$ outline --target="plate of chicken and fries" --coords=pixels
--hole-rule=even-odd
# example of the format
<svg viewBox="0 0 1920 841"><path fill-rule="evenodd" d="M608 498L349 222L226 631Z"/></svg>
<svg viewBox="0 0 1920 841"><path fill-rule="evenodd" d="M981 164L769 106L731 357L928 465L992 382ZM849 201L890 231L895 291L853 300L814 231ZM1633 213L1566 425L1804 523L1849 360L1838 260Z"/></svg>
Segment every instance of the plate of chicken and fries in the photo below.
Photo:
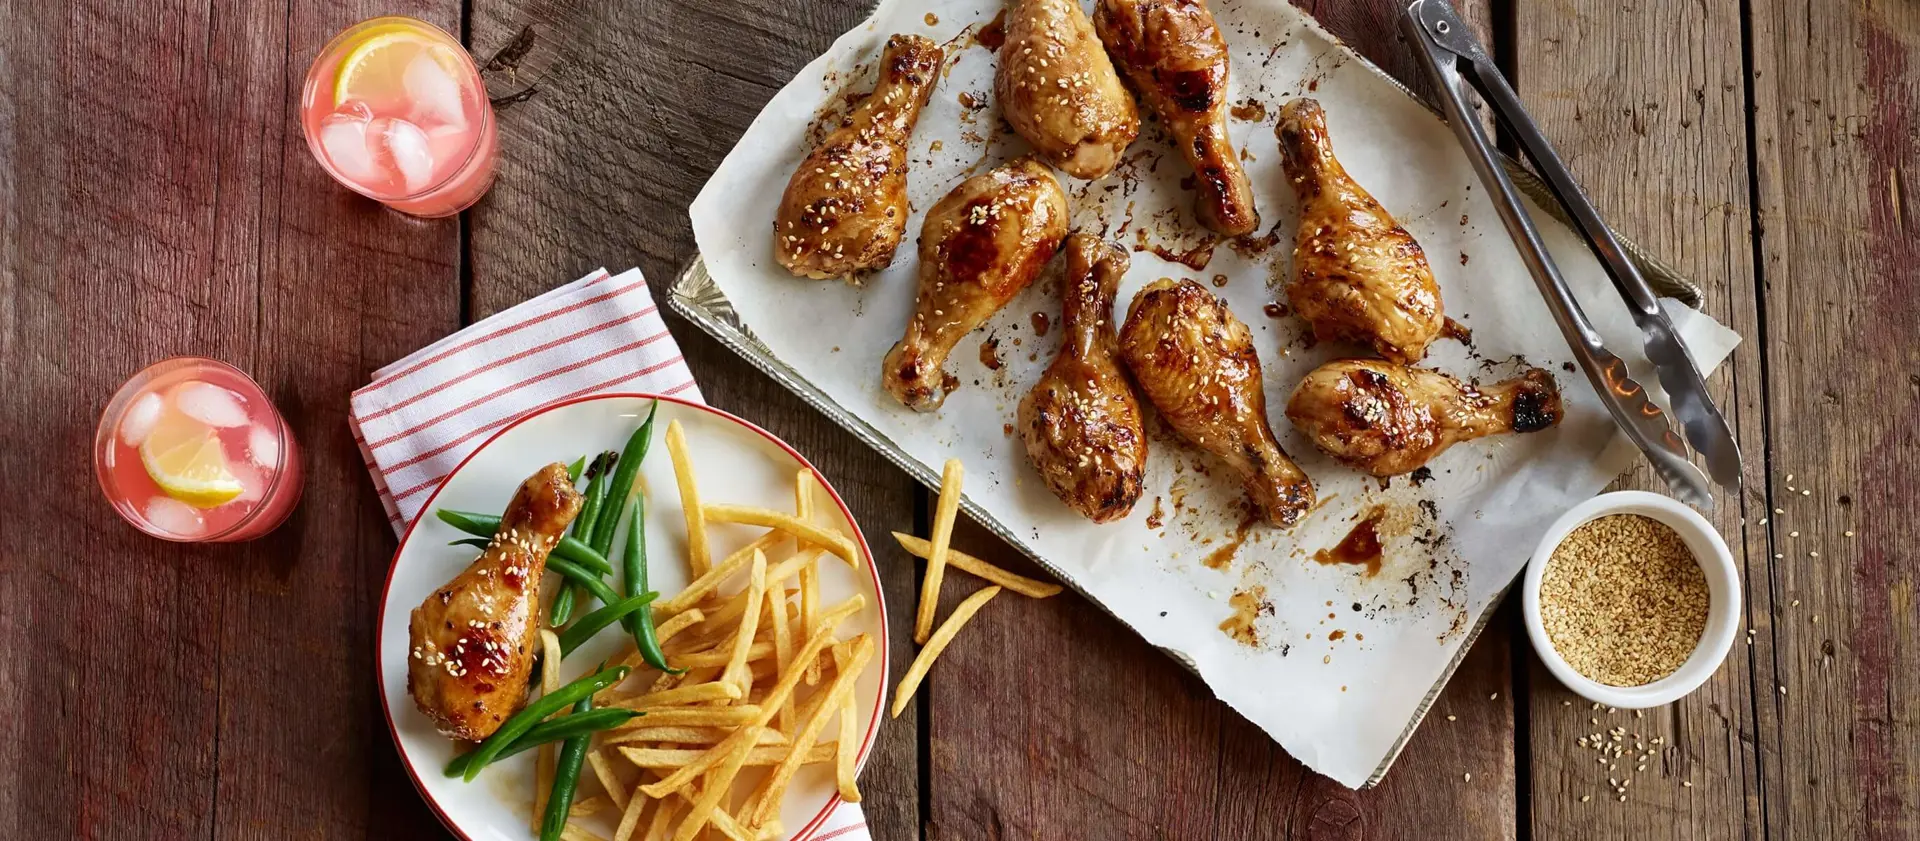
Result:
<svg viewBox="0 0 1920 841"><path fill-rule="evenodd" d="M378 641L384 704L397 746L419 790L449 828L465 838L805 838L839 801L859 799L857 776L883 713L888 646L881 592L869 547L841 498L799 453L759 427L712 408L652 395L611 393L544 407L501 430L450 474L402 540L387 583ZM568 788L565 810L548 806Z"/></svg>

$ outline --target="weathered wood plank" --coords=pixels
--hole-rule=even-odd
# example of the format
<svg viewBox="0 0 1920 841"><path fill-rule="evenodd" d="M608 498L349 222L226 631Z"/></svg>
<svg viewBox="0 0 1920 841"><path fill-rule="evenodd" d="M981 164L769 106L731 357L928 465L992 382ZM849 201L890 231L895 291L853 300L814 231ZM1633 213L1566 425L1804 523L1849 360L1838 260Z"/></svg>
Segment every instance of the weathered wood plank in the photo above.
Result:
<svg viewBox="0 0 1920 841"><path fill-rule="evenodd" d="M1708 312L1749 339L1709 385L1746 448L1748 488L1764 483L1762 354L1753 279L1742 56L1728 46L1741 37L1740 3L1727 0L1678 7L1662 26L1648 27L1644 15L1613 3L1579 2L1552 8L1524 5L1516 10L1517 86L1530 110L1611 224L1672 262L1705 288ZM1522 653L1530 670L1531 827L1536 838L1725 838L1762 836L1749 658L1753 651L1740 642L1713 681L1678 704L1639 714L1593 709L1556 682L1530 653ZM1765 501L1756 492L1745 499L1725 499L1712 517L1740 560L1757 572L1765 569L1765 544L1756 540L1746 552L1742 517L1759 520ZM1628 749L1645 743L1655 755L1641 762L1642 750L1617 759L1577 746L1578 739L1626 726ZM1615 486L1667 491L1643 461ZM1627 780L1624 803L1611 780Z"/></svg>
<svg viewBox="0 0 1920 841"><path fill-rule="evenodd" d="M15 512L0 536L10 565L0 597L0 630L11 655L3 693L20 716L5 748L8 837L365 836L371 825L367 770L398 767L370 683L374 601L393 547L342 420L347 394L375 364L453 326L457 235L451 226L423 228L344 193L315 166L291 117L306 62L329 35L371 10L333 9L320 16L251 4L6 4L0 11L9 34L0 122L0 203L4 203L6 435L1 493ZM218 356L252 372L281 408L307 452L307 501L278 533L251 545L184 547L149 539L121 522L101 501L88 464L93 427L104 404L124 378L150 362L180 352ZM403 780L403 808L377 821L382 830L434 824ZM453 23L459 5L401 5Z"/></svg>
<svg viewBox="0 0 1920 841"><path fill-rule="evenodd" d="M1912 479L1920 465L1920 359L1911 340L1920 314L1913 291L1920 282L1920 255L1912 196L1920 166L1920 6L1887 2L1834 4L1789 0L1751 3L1752 92L1767 357L1766 412L1772 439L1762 490L1777 512L1762 531L1775 559L1750 584L1755 600L1757 712L1766 826L1774 837L1912 838L1920 829L1920 685L1919 612L1913 603L1920 529L1920 487Z"/></svg>
<svg viewBox="0 0 1920 841"><path fill-rule="evenodd" d="M499 110L503 154L499 181L471 213L472 313L479 318L599 267L642 266L658 299L695 250L685 209L764 103L797 71L866 13L863 2L797 3L756 0L720 4L650 3L645 9L517 0L479 0L473 4L472 44L483 57L531 24L536 43L511 75L491 82L495 96L533 85L532 97ZM807 454L845 497L878 555L892 628L910 627L914 581L911 561L887 536L891 530L912 530L915 509L910 480L879 456L693 327L674 318L671 326L708 401L768 428ZM916 720L908 717L883 726L862 779L866 815L877 838L917 837L920 810L919 735ZM899 670L911 659L910 639L899 636L889 657Z"/></svg>
<svg viewBox="0 0 1920 841"><path fill-rule="evenodd" d="M1394 838L1427 835L1440 814L1465 838L1513 838L1516 831L1513 697L1511 691L1510 617L1497 617L1464 662L1383 786L1356 793L1309 772L1261 731L1212 698L1204 684L1097 607L1071 594L1041 602L1005 595L983 610L942 658L927 686L930 750L931 838ZM1395 39L1395 4L1388 1L1301 3L1335 33L1409 82L1416 71ZM1014 568L1030 568L1009 546L969 523L956 531L957 544ZM950 576L942 598L942 615L978 585L970 576ZM1477 22L1487 20L1487 3L1464 4Z"/></svg>

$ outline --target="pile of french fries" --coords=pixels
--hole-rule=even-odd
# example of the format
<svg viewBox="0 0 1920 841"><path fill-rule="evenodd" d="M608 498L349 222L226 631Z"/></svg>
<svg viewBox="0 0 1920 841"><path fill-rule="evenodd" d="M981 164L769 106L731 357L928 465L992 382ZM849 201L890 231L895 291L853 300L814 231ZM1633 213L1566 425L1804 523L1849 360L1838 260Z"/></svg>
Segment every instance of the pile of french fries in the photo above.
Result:
<svg viewBox="0 0 1920 841"><path fill-rule="evenodd" d="M867 606L859 593L834 605L821 603L819 564L829 554L859 570L864 561L855 541L814 521L815 476L803 468L794 479L794 512L702 502L682 428L676 420L665 434L686 516L692 582L683 591L652 604L658 638L674 673L649 669L630 639L619 659L634 670L630 678L595 695L595 707L625 707L645 714L595 736L586 760L605 792L576 802L563 838L585 841L600 839L577 819L614 809L619 815L614 841L711 838L748 841L781 837L779 814L785 790L803 764L831 764L841 798L860 801L854 770L862 733L853 695L857 678L876 656L877 642L866 633L839 639L839 627ZM709 554L709 526L727 523L764 528L767 532L716 563ZM838 739L822 740L825 729L838 722ZM550 761L543 750L539 777L549 773ZM553 639L550 662L558 662L558 641ZM549 788L536 780L536 800Z"/></svg>

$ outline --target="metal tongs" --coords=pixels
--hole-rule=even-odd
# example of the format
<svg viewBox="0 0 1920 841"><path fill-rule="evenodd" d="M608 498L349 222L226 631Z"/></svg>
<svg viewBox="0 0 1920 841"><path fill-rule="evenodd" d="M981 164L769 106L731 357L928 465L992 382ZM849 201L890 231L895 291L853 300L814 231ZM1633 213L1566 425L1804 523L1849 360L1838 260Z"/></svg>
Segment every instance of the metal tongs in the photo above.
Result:
<svg viewBox="0 0 1920 841"><path fill-rule="evenodd" d="M1710 511L1714 502L1706 479L1690 460L1688 442L1701 453L1716 483L1738 494L1742 477L1738 445L1680 338L1643 277L1579 187L1478 40L1446 0L1412 0L1400 24L1441 96L1446 117L1461 142L1582 368L1619 426L1644 453L1681 500ZM1685 433L1685 440L1675 433L1664 412L1647 398L1644 388L1630 376L1624 361L1606 348L1550 256L1464 94L1470 83L1515 139L1609 275L1644 336L1644 349Z"/></svg>

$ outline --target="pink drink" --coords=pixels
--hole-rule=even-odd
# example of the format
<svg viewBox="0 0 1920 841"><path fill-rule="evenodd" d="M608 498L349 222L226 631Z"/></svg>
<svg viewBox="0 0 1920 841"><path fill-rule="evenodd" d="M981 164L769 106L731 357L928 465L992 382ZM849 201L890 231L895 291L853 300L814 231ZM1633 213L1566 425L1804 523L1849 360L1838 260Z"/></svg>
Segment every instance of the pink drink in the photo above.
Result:
<svg viewBox="0 0 1920 841"><path fill-rule="evenodd" d="M457 40L429 23L406 17L392 16L370 19L345 30L328 43L311 65L302 96L301 118L308 145L325 170L344 185L401 212L424 217L451 216L476 202L490 186L497 161L497 137L491 107L476 66Z"/></svg>
<svg viewBox="0 0 1920 841"><path fill-rule="evenodd" d="M283 523L302 493L303 475L298 448L281 416L256 383L239 370L213 359L178 357L161 361L134 376L113 396L97 429L94 453L97 478L108 501L129 522L153 536L180 542L232 542L258 538ZM186 462L200 472L180 476L167 471ZM174 487L171 493L156 478L155 469Z"/></svg>

